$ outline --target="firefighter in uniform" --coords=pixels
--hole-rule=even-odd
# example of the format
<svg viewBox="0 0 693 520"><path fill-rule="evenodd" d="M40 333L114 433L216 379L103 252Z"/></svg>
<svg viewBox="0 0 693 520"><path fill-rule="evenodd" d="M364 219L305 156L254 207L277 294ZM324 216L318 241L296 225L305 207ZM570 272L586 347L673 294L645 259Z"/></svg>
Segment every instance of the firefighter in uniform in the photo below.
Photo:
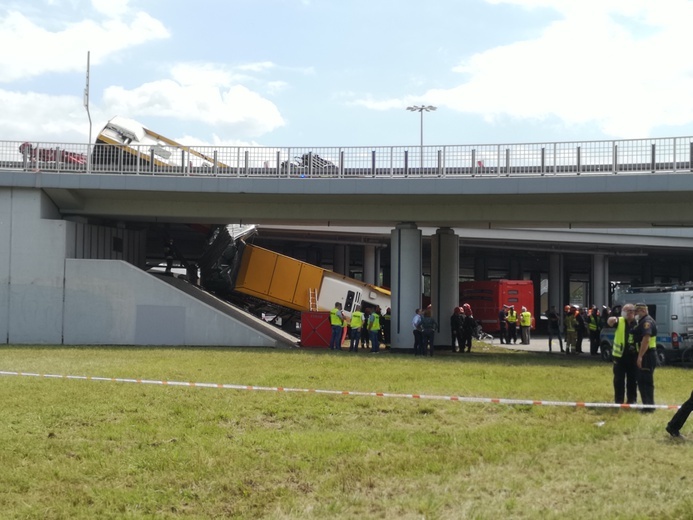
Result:
<svg viewBox="0 0 693 520"><path fill-rule="evenodd" d="M350 344L349 351L357 352L359 344L361 332L361 329L363 325L363 318L364 314L360 311L360 305L357 305L352 313L350 325L351 329L350 336Z"/></svg>
<svg viewBox="0 0 693 520"><path fill-rule="evenodd" d="M499 336L501 344L508 343L507 338L507 325L506 321L507 315L507 311L505 310L509 307L507 305L503 304L502 308L499 311L498 319L499 321Z"/></svg>
<svg viewBox="0 0 693 520"><path fill-rule="evenodd" d="M330 321L332 332L329 346L330 350L337 350L341 351L341 347L342 329L344 321L344 316L342 310L342 305L340 302L336 302L334 307L330 312Z"/></svg>
<svg viewBox="0 0 693 520"><path fill-rule="evenodd" d="M656 351L657 329L655 321L649 316L647 304L642 303L635 304L635 313L638 318L638 322L633 332L634 340L636 348L639 349L637 360L637 365L639 370L638 377L638 386L640 391L641 401L643 405L654 405L654 373L657 362ZM642 412L653 412L655 408L646 408Z"/></svg>
<svg viewBox="0 0 693 520"><path fill-rule="evenodd" d="M633 336L633 329L636 324L633 304L625 304L622 309L622 317L613 316L608 319L608 325L616 328L613 344L612 354L613 364L613 379L615 404L623 404L625 399L628 404L637 404L637 379L638 375L637 358L637 351Z"/></svg>
<svg viewBox="0 0 693 520"><path fill-rule="evenodd" d="M508 325L508 331L507 344L510 344L510 340L512 339L514 345L517 341L517 312L516 314L513 304L508 308L506 320Z"/></svg>
<svg viewBox="0 0 693 520"><path fill-rule="evenodd" d="M567 304L564 308L564 326L566 345L566 354L576 353L576 330L577 324L575 316L576 310L571 306Z"/></svg>

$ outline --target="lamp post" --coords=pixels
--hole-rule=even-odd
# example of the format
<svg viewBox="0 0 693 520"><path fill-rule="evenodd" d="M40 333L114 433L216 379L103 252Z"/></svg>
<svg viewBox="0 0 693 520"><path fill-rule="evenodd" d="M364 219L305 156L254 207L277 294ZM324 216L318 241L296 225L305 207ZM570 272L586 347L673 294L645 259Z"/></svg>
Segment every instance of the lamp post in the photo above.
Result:
<svg viewBox="0 0 693 520"><path fill-rule="evenodd" d="M420 165L421 173L423 173L423 116L424 112L436 111L437 107L430 105L415 105L407 107L408 111L416 112L420 112Z"/></svg>

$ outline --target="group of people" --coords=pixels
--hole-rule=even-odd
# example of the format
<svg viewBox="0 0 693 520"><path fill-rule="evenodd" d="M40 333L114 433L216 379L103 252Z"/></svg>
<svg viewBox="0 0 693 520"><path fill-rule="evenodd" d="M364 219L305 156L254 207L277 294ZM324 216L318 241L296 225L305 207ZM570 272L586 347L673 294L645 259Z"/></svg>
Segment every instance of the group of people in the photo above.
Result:
<svg viewBox="0 0 693 520"><path fill-rule="evenodd" d="M470 304L465 303L460 307L455 307L450 318L451 338L451 344L452 350L460 353L467 352L471 352L472 344L472 338L476 335L478 324L474 318Z"/></svg>
<svg viewBox="0 0 693 520"><path fill-rule="evenodd" d="M517 331L519 324L520 330L520 338L521 344L529 345L531 338L532 315L525 306L522 306L519 316L516 311L514 305L508 305L504 304L500 310L498 318L499 322L499 335L501 344L516 344L518 337Z"/></svg>
<svg viewBox="0 0 693 520"><path fill-rule="evenodd" d="M335 306L330 312L331 337L329 346L330 350L341 351L343 338L346 332L349 338L349 352L357 352L359 348L368 349L373 353L379 353L381 344L388 345L390 341L390 323L391 309L387 308L383 315L380 306L362 308L358 304L348 316L344 311L340 302L335 302Z"/></svg>
<svg viewBox="0 0 693 520"><path fill-rule="evenodd" d="M549 352L551 352L554 338L558 339L560 351L569 354L579 354L583 352L582 344L585 337L589 338L591 355L598 355L600 347L600 335L602 328L606 326L611 310L604 305L601 311L594 304L588 309L582 309L575 305L565 305L562 318L558 313L554 305L544 313L548 323L548 338ZM565 338L565 349L564 346L564 338L561 332L562 325Z"/></svg>
<svg viewBox="0 0 693 520"><path fill-rule="evenodd" d="M656 349L657 327L655 320L650 316L647 305L643 303L629 304L622 305L621 316L612 316L607 319L608 325L616 328L612 350L614 395L616 404L633 404L637 403L637 393L639 389L642 405L654 405L654 374L657 364ZM665 427L666 432L674 438L682 439L680 431L693 410L693 391L688 400L683 403ZM643 412L653 412L655 407L642 409Z"/></svg>

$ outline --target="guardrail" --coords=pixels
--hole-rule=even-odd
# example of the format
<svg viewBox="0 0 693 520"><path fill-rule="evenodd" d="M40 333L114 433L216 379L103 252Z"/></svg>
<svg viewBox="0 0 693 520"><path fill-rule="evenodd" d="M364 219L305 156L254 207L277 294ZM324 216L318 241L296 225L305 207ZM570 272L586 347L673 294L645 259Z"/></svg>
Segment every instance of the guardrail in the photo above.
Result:
<svg viewBox="0 0 693 520"><path fill-rule="evenodd" d="M0 141L0 168L30 171L69 173L198 176L290 178L317 177L340 178L365 177L467 177L540 176L631 173L693 172L693 137L675 137L609 141L430 146L352 147L291 147L281 148L259 147L223 147L205 146L195 147L119 145Z"/></svg>

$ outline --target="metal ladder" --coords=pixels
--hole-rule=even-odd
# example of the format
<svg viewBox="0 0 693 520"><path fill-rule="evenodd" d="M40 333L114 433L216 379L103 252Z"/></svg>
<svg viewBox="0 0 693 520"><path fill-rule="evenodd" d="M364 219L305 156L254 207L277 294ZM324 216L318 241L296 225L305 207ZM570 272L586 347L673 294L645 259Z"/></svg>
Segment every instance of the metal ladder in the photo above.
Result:
<svg viewBox="0 0 693 520"><path fill-rule="evenodd" d="M317 289L309 288L309 309L311 312L315 312L318 310L317 303Z"/></svg>

